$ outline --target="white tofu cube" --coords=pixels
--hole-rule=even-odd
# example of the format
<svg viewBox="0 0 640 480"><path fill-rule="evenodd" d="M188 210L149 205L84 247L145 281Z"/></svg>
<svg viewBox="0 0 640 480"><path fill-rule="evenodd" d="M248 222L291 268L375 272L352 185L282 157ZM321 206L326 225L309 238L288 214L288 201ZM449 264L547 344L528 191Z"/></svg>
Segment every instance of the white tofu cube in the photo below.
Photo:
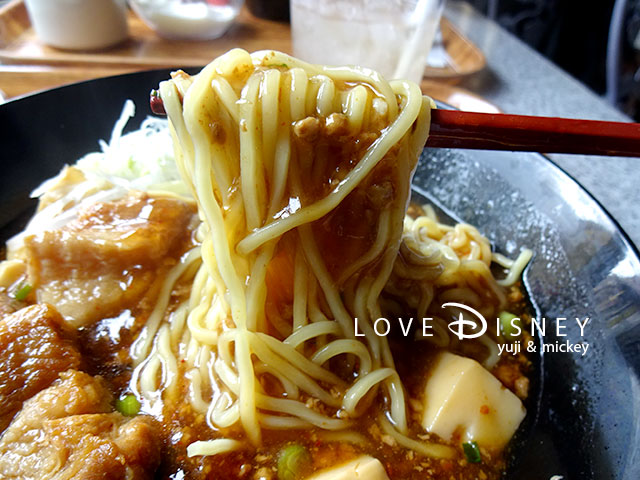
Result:
<svg viewBox="0 0 640 480"><path fill-rule="evenodd" d="M431 375L426 384L425 397L425 406L422 422L423 427L429 432L435 433L446 440L451 440L455 432L459 433L462 441L476 441L479 445L490 448L503 448L514 434L526 414L526 410L517 396L501 384L499 380L474 360L446 352L439 355Z"/></svg>
<svg viewBox="0 0 640 480"><path fill-rule="evenodd" d="M390 480L381 462L375 458L370 456L362 456L345 464L323 470L306 479L309 480Z"/></svg>

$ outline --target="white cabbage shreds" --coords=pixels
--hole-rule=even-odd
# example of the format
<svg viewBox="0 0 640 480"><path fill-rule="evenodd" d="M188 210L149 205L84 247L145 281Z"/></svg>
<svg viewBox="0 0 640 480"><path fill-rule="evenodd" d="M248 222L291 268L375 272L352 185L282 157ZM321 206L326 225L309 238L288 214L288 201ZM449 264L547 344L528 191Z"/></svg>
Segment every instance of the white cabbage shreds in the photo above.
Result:
<svg viewBox="0 0 640 480"><path fill-rule="evenodd" d="M127 122L135 114L135 106L131 100L127 100L120 117L114 127L109 144L101 140L100 144L102 151L90 153L77 161L76 166L89 178L97 176L128 189L134 189L146 191L155 190L166 190L187 196L189 192L181 179L173 157L173 148L167 120L148 116L142 123L139 129L123 135L122 132Z"/></svg>
<svg viewBox="0 0 640 480"><path fill-rule="evenodd" d="M100 140L101 151L90 153L78 160L75 165L65 166L57 176L46 181L33 191L31 196L39 199L38 210L23 232L7 241L7 258L19 258L25 237L49 230L59 229L75 218L80 210L99 201L110 201L120 198L132 190L147 192L164 192L191 199L191 194L181 179L173 157L173 148L167 120L148 116L142 123L139 129L123 135L123 130L130 119L135 113L135 106L131 100L126 100L120 117L115 124L109 143Z"/></svg>

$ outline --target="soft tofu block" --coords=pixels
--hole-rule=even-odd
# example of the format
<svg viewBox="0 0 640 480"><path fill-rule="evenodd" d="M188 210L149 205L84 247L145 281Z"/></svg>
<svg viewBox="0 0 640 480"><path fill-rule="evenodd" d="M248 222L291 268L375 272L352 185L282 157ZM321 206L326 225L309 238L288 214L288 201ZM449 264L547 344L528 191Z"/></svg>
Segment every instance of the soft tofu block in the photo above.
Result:
<svg viewBox="0 0 640 480"><path fill-rule="evenodd" d="M501 448L507 444L525 416L526 411L518 397L505 387L489 372L474 360L456 355L447 352L439 355L431 375L426 384L425 403L422 424L427 431L434 433L446 440L451 440L455 432L459 434L462 441L476 441L479 445L490 448Z"/></svg>
<svg viewBox="0 0 640 480"><path fill-rule="evenodd" d="M345 464L320 471L306 480L390 480L381 462L375 458L368 456L362 456Z"/></svg>

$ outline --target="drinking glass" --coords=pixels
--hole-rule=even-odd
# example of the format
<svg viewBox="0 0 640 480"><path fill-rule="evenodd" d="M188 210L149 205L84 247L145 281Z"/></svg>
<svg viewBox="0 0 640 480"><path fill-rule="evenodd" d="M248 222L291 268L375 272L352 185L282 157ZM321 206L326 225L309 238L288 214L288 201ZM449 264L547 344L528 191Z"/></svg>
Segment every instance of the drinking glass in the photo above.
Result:
<svg viewBox="0 0 640 480"><path fill-rule="evenodd" d="M290 0L293 49L295 56L309 62L333 65L358 65L376 70L388 79L403 78L419 83L422 78L428 54L440 21L444 0Z"/></svg>

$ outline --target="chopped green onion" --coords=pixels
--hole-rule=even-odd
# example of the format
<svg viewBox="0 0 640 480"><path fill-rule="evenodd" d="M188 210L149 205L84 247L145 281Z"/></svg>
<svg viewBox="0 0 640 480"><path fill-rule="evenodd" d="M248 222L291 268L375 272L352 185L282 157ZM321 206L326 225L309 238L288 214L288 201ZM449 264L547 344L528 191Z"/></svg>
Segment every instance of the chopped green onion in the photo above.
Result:
<svg viewBox="0 0 640 480"><path fill-rule="evenodd" d="M135 395L131 394L127 394L116 401L116 405L115 406L117 411L126 416L134 416L138 414L141 406Z"/></svg>
<svg viewBox="0 0 640 480"><path fill-rule="evenodd" d="M30 284L26 283L23 283L18 286L19 287L15 290L13 295L15 299L20 301L24 301L31 292L33 288Z"/></svg>
<svg viewBox="0 0 640 480"><path fill-rule="evenodd" d="M502 311L499 315L500 328L503 335L509 340L516 340L519 336L522 330L522 323L519 317L511 313L506 311Z"/></svg>
<svg viewBox="0 0 640 480"><path fill-rule="evenodd" d="M481 463L481 456L478 444L474 441L471 442L466 442L462 444L463 450L467 460L470 463Z"/></svg>
<svg viewBox="0 0 640 480"><path fill-rule="evenodd" d="M311 465L311 458L309 453L305 447L297 444L293 444L284 448L279 454L277 464L277 474L278 480L296 480L304 477L309 472Z"/></svg>

